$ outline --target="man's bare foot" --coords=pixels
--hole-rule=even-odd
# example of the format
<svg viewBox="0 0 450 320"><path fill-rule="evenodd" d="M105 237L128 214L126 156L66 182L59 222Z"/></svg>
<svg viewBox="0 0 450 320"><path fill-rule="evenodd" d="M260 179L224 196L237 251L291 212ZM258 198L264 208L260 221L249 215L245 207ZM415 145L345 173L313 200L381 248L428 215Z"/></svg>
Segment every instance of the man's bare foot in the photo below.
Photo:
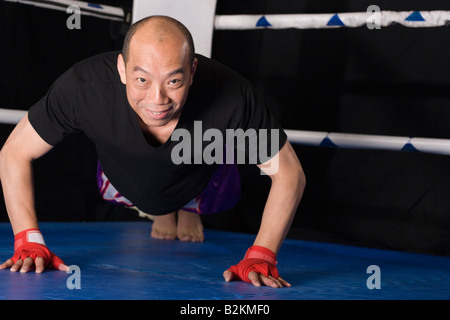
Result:
<svg viewBox="0 0 450 320"><path fill-rule="evenodd" d="M182 210L178 210L178 214L177 229L176 233L177 237L180 241L203 242L204 238L203 227L199 214L186 211Z"/></svg>
<svg viewBox="0 0 450 320"><path fill-rule="evenodd" d="M154 216L154 219L152 227L151 237L156 239L171 240L175 240L177 236L177 232L176 213L174 212L169 214L157 216Z"/></svg>

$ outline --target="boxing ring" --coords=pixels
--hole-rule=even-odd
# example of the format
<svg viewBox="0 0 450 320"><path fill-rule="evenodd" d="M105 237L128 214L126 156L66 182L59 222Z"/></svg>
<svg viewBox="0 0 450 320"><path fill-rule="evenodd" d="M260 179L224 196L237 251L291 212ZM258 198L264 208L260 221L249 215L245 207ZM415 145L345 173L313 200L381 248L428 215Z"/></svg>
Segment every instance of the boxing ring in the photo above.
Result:
<svg viewBox="0 0 450 320"><path fill-rule="evenodd" d="M53 270L49 270L42 274L12 272L0 269L0 299L24 300L192 300L191 304L195 305L194 300L266 300L270 307L268 300L407 300L450 299L450 258L444 257L288 239L284 243L278 255L278 269L283 278L291 283L292 287L281 288L255 287L245 282L225 282L222 277L223 271L237 262L244 250L253 243L254 236L250 234L205 230L205 243L187 243L176 241L155 240L150 238L151 222L97 222L93 223L41 223L40 226L48 246L69 265L78 266L79 281L75 280L76 271L69 273ZM3 222L0 226L0 256L3 260L12 254L12 232L9 224ZM377 289L375 276L380 276ZM181 310L167 310L176 313ZM377 267L377 274L372 270ZM272 309L273 315L278 314Z"/></svg>
<svg viewBox="0 0 450 320"><path fill-rule="evenodd" d="M48 246L68 264L78 267L80 288L74 288L71 281L72 274L51 270L39 275L14 273L4 270L0 271L0 299L11 300L212 300L407 300L450 299L450 258L445 257L289 239L285 241L278 256L280 274L293 285L289 288L275 289L264 287L257 288L242 282L223 282L222 272L237 261L254 239L254 235L240 233L205 230L205 243L188 243L150 239L151 222L130 222L58 223L47 222L40 225ZM387 27L394 24L415 28L446 26L450 20L450 11L372 12L319 14L209 16L206 22L212 25L205 37L209 37L213 30L283 29L288 28L354 28L366 26L368 22L375 26ZM435 139L431 138L294 130L287 129L286 133L292 144L331 148L389 150L393 152L415 152L450 155L450 139ZM68 4L80 5L83 13L106 19L130 22L130 13L123 9L77 1L43 1L49 9L66 10ZM12 232L9 224L3 222L0 226L0 254L2 261L12 255ZM9 108L0 108L0 123L14 125L23 117L26 111ZM41 5L41 2L6 0L26 4ZM216 304L217 309L223 314L225 310L223 304ZM203 48L205 55L209 55L210 43ZM168 311L178 315L181 306Z"/></svg>

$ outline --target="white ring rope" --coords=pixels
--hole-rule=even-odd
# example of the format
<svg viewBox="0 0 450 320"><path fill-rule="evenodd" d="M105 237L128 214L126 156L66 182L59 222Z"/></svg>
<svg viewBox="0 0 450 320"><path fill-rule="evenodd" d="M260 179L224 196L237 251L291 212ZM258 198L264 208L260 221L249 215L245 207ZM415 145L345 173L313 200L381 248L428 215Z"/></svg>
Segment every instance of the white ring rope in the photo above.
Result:
<svg viewBox="0 0 450 320"><path fill-rule="evenodd" d="M450 21L450 11L381 11L377 12L358 12L323 14L312 14L248 15L224 15L215 17L215 30L243 30L267 28L276 29L285 29L289 28L302 29L321 29L345 27L358 27L367 26L371 28L379 28L399 24L405 27L440 27L448 25Z"/></svg>
<svg viewBox="0 0 450 320"><path fill-rule="evenodd" d="M398 151L410 151L446 155L450 155L450 139L441 139L427 138L409 137L361 134L337 133L291 130L285 130L290 142L294 144L298 144L314 146L359 149L372 149Z"/></svg>
<svg viewBox="0 0 450 320"><path fill-rule="evenodd" d="M14 125L16 124L26 115L27 111L17 110L10 109L0 108L0 123L5 124L9 124Z"/></svg>

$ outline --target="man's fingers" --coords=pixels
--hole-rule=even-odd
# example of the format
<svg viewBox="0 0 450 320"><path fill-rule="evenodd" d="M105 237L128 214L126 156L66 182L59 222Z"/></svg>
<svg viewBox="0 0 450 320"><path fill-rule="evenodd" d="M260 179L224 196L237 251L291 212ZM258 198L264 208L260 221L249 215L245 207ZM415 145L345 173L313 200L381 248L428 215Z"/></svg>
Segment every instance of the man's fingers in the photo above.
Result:
<svg viewBox="0 0 450 320"><path fill-rule="evenodd" d="M15 263L13 263L11 259L7 260L5 263L0 266L0 269L8 268L9 266L10 270L10 271L15 272L19 270L20 270L21 273L25 273L29 271L30 270L35 269L36 273L40 273L44 271L44 259L40 257L37 257L35 261L31 257L27 257L24 261L20 259Z"/></svg>
<svg viewBox="0 0 450 320"><path fill-rule="evenodd" d="M275 288L288 287L292 285L280 277L276 279L271 276L267 277L261 274L259 274L251 270L248 276L249 280L251 281L253 285L258 287L262 285L263 285Z"/></svg>
<svg viewBox="0 0 450 320"><path fill-rule="evenodd" d="M280 277L278 279L283 286L286 287L291 287L291 284Z"/></svg>
<svg viewBox="0 0 450 320"><path fill-rule="evenodd" d="M23 262L20 258L18 261L11 266L10 271L15 272L19 270L22 266Z"/></svg>
<svg viewBox="0 0 450 320"><path fill-rule="evenodd" d="M224 270L223 276L225 280L226 281L228 282L233 280L233 274L230 270L226 270L225 272Z"/></svg>
<svg viewBox="0 0 450 320"><path fill-rule="evenodd" d="M69 267L66 265L62 263L62 264L59 265L58 270L66 272L69 270Z"/></svg>
<svg viewBox="0 0 450 320"><path fill-rule="evenodd" d="M276 279L271 276L267 277L254 271L250 271L248 275L248 279L250 280L253 285L259 287L263 285L275 288L287 287L291 287L291 284L286 281L280 277ZM233 274L230 270L226 270L223 274L224 279L228 282L233 280Z"/></svg>
<svg viewBox="0 0 450 320"><path fill-rule="evenodd" d="M254 272L255 271L250 271L248 275L248 279L251 281L254 286L260 287L261 285L261 281L258 273Z"/></svg>
<svg viewBox="0 0 450 320"><path fill-rule="evenodd" d="M37 257L34 262L35 264L35 272L37 273L41 273L43 272L45 268L44 263L44 259L41 257Z"/></svg>
<svg viewBox="0 0 450 320"><path fill-rule="evenodd" d="M283 287L283 284L278 280L280 279L276 279L271 276L267 277L263 275L261 275L262 280L265 285L271 287L275 288L279 288Z"/></svg>
<svg viewBox="0 0 450 320"><path fill-rule="evenodd" d="M27 257L24 261L21 268L20 267L20 272L23 273L24 273L28 272L33 265L34 263L34 261L31 257Z"/></svg>
<svg viewBox="0 0 450 320"><path fill-rule="evenodd" d="M21 273L25 273L29 271L34 269L36 273L42 273L45 269L45 260L41 257L37 257L34 261L31 257L27 257L23 262L20 258L15 264L11 259L9 259L0 265L0 270L10 268L10 271L15 272L19 270ZM69 270L69 267L63 263L58 266L58 270L66 272Z"/></svg>
<svg viewBox="0 0 450 320"><path fill-rule="evenodd" d="M0 270L3 269L9 268L14 264L12 260L10 259L8 259L8 260L4 262L4 263L0 265Z"/></svg>

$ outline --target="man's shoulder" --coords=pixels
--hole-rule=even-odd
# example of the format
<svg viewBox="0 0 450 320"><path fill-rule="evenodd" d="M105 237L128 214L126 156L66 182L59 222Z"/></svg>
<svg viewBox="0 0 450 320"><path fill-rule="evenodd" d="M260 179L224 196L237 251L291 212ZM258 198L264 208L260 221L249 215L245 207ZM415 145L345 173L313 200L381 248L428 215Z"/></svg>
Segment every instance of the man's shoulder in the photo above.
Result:
<svg viewBox="0 0 450 320"><path fill-rule="evenodd" d="M218 87L223 90L240 90L249 86L249 83L247 79L236 71L219 61L196 54L196 58L198 59L198 65L196 73L194 77L194 84L200 88L205 88Z"/></svg>
<svg viewBox="0 0 450 320"><path fill-rule="evenodd" d="M243 77L239 74L234 70L222 63L218 61L211 58L209 58L199 54L194 55L196 56L200 70L208 71L209 72L217 73L228 76L237 77Z"/></svg>
<svg viewBox="0 0 450 320"><path fill-rule="evenodd" d="M117 58L121 51L112 51L97 54L88 58L82 60L78 62L73 65L73 71L75 76L78 81L87 83L92 82L116 82L121 81L117 69Z"/></svg>

